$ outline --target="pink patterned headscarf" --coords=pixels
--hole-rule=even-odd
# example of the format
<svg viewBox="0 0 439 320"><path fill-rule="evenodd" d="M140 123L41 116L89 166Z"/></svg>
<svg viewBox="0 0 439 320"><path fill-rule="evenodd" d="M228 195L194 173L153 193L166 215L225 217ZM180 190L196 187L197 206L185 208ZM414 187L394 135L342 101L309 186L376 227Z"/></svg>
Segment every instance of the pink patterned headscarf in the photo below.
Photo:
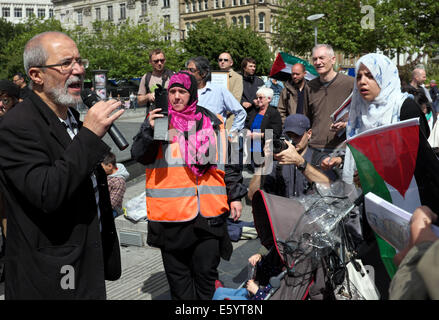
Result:
<svg viewBox="0 0 439 320"><path fill-rule="evenodd" d="M216 159L216 144L215 135L211 120L200 112L196 113L197 101L197 83L195 77L185 72L180 72L171 76L168 87L168 93L171 88L176 87L184 88L190 93L190 97L187 107L181 111L176 112L168 99L168 111L170 118L170 122L177 132L175 139L177 139L180 147L180 151L186 164L196 176L202 176L210 167L215 166L215 162L207 161L209 158Z"/></svg>

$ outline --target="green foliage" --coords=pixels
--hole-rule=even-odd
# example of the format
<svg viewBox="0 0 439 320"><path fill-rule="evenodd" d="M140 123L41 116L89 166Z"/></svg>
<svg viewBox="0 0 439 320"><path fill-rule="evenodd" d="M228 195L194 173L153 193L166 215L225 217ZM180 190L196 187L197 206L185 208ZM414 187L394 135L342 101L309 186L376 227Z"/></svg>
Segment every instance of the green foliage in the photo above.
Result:
<svg viewBox="0 0 439 320"><path fill-rule="evenodd" d="M417 53L413 58L418 60L423 56L430 54L439 47L439 2L435 0L368 0L364 1L354 0L350 1L336 0L309 0L304 3L299 1L281 0L281 8L277 19L274 43L283 50L299 54L309 54L314 44L314 24L306 19L311 14L322 13L326 16L318 21L318 43L330 43L334 48L347 54L357 55L380 50L391 57L395 56L397 52L410 54ZM374 29L364 28L364 23L368 21L368 15L373 16L374 24ZM373 12L365 9L372 8Z"/></svg>
<svg viewBox="0 0 439 320"><path fill-rule="evenodd" d="M196 23L195 29L189 30L186 38L183 43L185 51L183 56L186 60L191 57L198 56L204 56L209 59L213 70L219 69L217 61L218 56L223 52L228 52L232 55L234 62L234 70L238 72L241 68L241 61L246 57L253 57L257 62L257 69L256 73L260 75L268 73L272 64L273 54L271 53L265 40L251 29L234 26L228 26L225 20L215 20L211 18L207 18Z"/></svg>
<svg viewBox="0 0 439 320"><path fill-rule="evenodd" d="M87 76L91 76L91 70L103 69L108 70L108 77L118 79L137 77L141 77L144 73L151 70L149 63L149 51L156 48L160 48L165 52L167 59L167 68L174 69L180 62L176 53L179 47L178 43L171 43L163 40L163 33L146 24L139 24L135 25L129 21L119 25L115 25L109 22L95 22L93 26L93 32L88 32L86 29L78 27L70 33L77 44L82 56L90 59L90 65Z"/></svg>
<svg viewBox="0 0 439 320"><path fill-rule="evenodd" d="M11 29L11 26L7 26L7 30L12 35L8 38L6 38L5 45L0 48L0 78L11 78L14 73L19 72L24 72L23 65L23 52L25 44L34 36L39 33L47 31L64 31L59 21L53 19L43 20L36 18L31 18L24 24L20 24L14 25Z"/></svg>

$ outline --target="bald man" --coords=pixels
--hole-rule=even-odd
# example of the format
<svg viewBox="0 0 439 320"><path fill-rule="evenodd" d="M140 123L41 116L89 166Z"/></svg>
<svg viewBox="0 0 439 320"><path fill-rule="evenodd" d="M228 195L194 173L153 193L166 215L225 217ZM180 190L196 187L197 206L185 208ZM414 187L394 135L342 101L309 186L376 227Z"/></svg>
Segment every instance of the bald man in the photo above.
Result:
<svg viewBox="0 0 439 320"><path fill-rule="evenodd" d="M6 250L6 260L5 299L106 299L105 280L115 280L120 277L121 269L119 245L114 223L105 172L99 164L110 148L101 140L109 127L124 111L115 111L121 104L114 100L97 102L87 113L82 124L74 107L82 100L80 95L88 60L82 58L74 41L65 34L57 32L44 32L29 40L24 49L24 67L29 78L32 91L27 99L4 115L0 125L0 181L8 212L8 228Z"/></svg>
<svg viewBox="0 0 439 320"><path fill-rule="evenodd" d="M425 87L424 84L426 80L426 72L424 68L423 69L421 64L415 68L412 72L412 79L410 83L410 86L416 90L420 92L425 94L430 103L432 103L432 99L429 92L428 91Z"/></svg>
<svg viewBox="0 0 439 320"><path fill-rule="evenodd" d="M287 117L292 114L304 114L304 107L307 103L308 96L307 91L308 89L307 82L305 79L306 70L304 65L300 63L297 63L292 66L291 71L291 77L285 84L285 88L282 90L278 105L278 110L281 115L282 123L284 123Z"/></svg>

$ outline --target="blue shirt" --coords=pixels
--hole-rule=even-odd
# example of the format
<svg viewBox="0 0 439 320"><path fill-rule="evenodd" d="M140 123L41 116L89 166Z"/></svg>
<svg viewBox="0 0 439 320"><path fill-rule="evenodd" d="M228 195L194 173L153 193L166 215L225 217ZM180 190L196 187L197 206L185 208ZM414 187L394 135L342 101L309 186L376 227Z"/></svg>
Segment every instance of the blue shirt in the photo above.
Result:
<svg viewBox="0 0 439 320"><path fill-rule="evenodd" d="M261 124L264 117L264 115L258 114L257 114L250 128L252 132L256 132L260 133L261 131ZM258 139L252 140L252 143L251 152L260 152L262 151L261 144L261 140L260 138Z"/></svg>
<svg viewBox="0 0 439 320"><path fill-rule="evenodd" d="M269 79L265 84L266 87L273 89L274 93L271 101L270 102L270 106L277 108L281 93L284 87L283 83L281 81L277 81L277 82L278 83L274 84L271 79Z"/></svg>
<svg viewBox="0 0 439 320"><path fill-rule="evenodd" d="M227 117L227 112L232 112L235 116L231 129L231 131L240 131L244 126L247 113L241 105L228 90L224 87L217 85L213 85L209 80L203 89L198 89L198 105L207 109L215 114L220 114L223 118L224 123Z"/></svg>

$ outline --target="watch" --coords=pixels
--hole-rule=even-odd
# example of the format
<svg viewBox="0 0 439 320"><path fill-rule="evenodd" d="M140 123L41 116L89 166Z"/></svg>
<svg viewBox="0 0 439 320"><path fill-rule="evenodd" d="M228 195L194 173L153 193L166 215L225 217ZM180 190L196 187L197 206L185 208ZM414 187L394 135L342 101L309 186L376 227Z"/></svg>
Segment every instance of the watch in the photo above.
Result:
<svg viewBox="0 0 439 320"><path fill-rule="evenodd" d="M304 158L304 162L300 165L297 165L297 169L302 172L304 172L308 164L308 163Z"/></svg>

